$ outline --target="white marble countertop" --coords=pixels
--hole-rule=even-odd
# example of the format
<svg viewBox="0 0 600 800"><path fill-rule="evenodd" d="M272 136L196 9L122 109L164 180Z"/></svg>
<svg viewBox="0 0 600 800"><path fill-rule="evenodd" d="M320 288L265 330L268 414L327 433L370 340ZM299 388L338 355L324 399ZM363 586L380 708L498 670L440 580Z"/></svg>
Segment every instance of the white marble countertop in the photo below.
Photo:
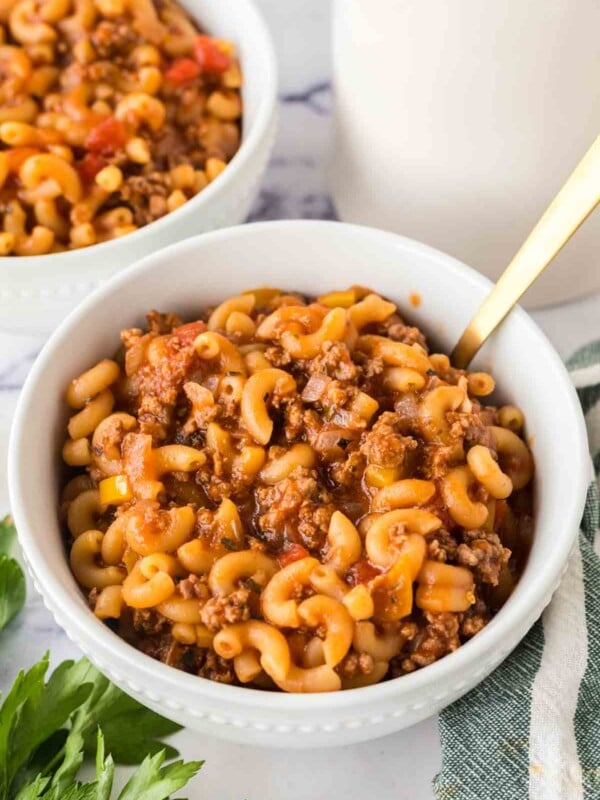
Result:
<svg viewBox="0 0 600 800"><path fill-rule="evenodd" d="M183 731L175 739L185 758L206 758L206 765L185 794L190 798L210 798L214 800L325 800L341 795L347 800L362 800L369 795L380 800L426 800L432 797L431 780L441 762L436 720L432 718L407 731L371 743L316 752L274 751L234 745ZM275 39L280 63L281 105L280 129L271 163L251 217L255 219L272 219L288 217L332 217L334 213L327 191L328 138L330 133L329 44L329 3L324 0L297 0L292 4L278 0L256 0L263 9ZM30 585L26 609L0 636L0 689L6 690L19 668L39 659L45 650L50 648L53 663L81 654L54 623ZM0 516L8 509L6 482L6 451L11 420L22 383L44 340L34 336L0 334ZM571 354L577 347L600 335L600 294L569 305L540 311L532 314L564 358Z"/></svg>

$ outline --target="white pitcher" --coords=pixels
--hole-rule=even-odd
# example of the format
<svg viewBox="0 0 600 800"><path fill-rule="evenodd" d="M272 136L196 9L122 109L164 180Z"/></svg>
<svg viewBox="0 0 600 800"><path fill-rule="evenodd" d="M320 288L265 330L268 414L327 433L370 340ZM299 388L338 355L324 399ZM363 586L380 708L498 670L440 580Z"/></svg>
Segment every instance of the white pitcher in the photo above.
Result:
<svg viewBox="0 0 600 800"><path fill-rule="evenodd" d="M336 129L332 179L335 204L341 219L389 229L426 242L452 254L493 278L499 275L555 193L600 130L600 2L596 0L334 0L334 77ZM553 304L600 288L600 210L582 229L525 298L531 304Z"/></svg>

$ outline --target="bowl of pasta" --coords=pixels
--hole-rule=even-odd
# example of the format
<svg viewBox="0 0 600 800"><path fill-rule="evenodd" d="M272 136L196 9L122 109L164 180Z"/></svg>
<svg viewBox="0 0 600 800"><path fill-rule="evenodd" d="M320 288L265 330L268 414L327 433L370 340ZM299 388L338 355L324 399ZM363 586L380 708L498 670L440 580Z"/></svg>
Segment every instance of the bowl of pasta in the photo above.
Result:
<svg viewBox="0 0 600 800"><path fill-rule="evenodd" d="M375 738L415 723L467 692L512 651L551 599L576 536L589 478L586 436L580 407L561 360L526 313L517 308L483 349L470 371L454 369L446 354L490 287L488 280L438 250L388 233L334 222L284 221L227 229L188 239L147 257L97 290L57 329L34 365L20 399L10 442L9 471L11 502L26 561L48 607L68 634L113 681L144 703L191 728L240 742L289 747L337 745Z"/></svg>
<svg viewBox="0 0 600 800"><path fill-rule="evenodd" d="M0 212L0 305L2 326L9 330L49 331L106 277L143 256L187 236L242 222L249 212L269 156L275 132L277 83L275 59L270 35L252 0L79 0L73 4L64 0L8 0L0 10L3 36L0 51L0 185L3 191Z"/></svg>

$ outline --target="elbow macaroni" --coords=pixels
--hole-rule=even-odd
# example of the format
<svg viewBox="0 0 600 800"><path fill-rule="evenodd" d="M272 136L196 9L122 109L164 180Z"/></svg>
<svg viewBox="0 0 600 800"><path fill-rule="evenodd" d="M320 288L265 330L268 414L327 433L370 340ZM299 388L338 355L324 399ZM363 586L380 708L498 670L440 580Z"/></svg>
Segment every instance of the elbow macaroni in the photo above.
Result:
<svg viewBox="0 0 600 800"><path fill-rule="evenodd" d="M125 235L182 206L220 174L240 146L241 73L232 44L203 35L173 0L168 0L157 9L149 0L74 0L13 0L5 10L0 51L0 181L8 207L0 221L0 255L32 256L89 246Z"/></svg>
<svg viewBox="0 0 600 800"><path fill-rule="evenodd" d="M273 422L269 416L266 403L266 399L274 394L279 396L289 394L295 390L296 382L290 374L280 369L271 368L259 371L250 377L244 387L241 403L241 417L248 431L258 443L264 445L269 442L273 431Z"/></svg>
<svg viewBox="0 0 600 800"><path fill-rule="evenodd" d="M274 289L256 289L225 300L201 320L182 325L174 315L149 314L149 331L126 330L124 359L103 359L69 383L65 398L71 411L62 458L72 470L61 499L73 575L88 593L94 614L153 655L212 679L290 692L354 690L415 669L448 652L479 630L512 591L526 550L533 458L522 436L524 417L515 406L482 407L479 399L495 389L492 376L455 370L444 355L428 355L417 330L403 325L394 304L360 287L323 295L312 302ZM68 191L68 171L49 177L47 159L27 178L30 191L44 190L44 223L57 232L55 190ZM119 116L143 136L158 123L143 113L156 108L140 90L131 103L120 105ZM40 147L37 133L24 125L0 126L0 140L20 141L18 147ZM135 64L153 70L161 61L155 45L135 51ZM181 165L172 171L176 191L184 191L194 182L194 170ZM106 224L131 225L129 209L118 206L102 215ZM211 96L214 113L230 116L229 96ZM17 236L25 216L17 207L10 222ZM161 19L153 13L141 23L154 29ZM28 69L24 60L14 66L16 79ZM85 119L81 98L73 97L73 107ZM113 1L96 6L112 15Z"/></svg>

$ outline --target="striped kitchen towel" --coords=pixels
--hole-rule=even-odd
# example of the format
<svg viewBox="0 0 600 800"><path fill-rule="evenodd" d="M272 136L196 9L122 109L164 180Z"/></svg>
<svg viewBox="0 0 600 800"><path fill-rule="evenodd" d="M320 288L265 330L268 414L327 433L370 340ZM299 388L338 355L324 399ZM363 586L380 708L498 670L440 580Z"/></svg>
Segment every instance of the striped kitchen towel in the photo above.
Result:
<svg viewBox="0 0 600 800"><path fill-rule="evenodd" d="M563 579L550 604L519 646L484 682L441 713L439 723L442 749L442 769L434 780L434 797L438 800L600 800L600 554L598 485L596 480L590 486L579 539ZM579 350L567 364L580 398L587 423L591 454L597 477L600 472L600 341Z"/></svg>

